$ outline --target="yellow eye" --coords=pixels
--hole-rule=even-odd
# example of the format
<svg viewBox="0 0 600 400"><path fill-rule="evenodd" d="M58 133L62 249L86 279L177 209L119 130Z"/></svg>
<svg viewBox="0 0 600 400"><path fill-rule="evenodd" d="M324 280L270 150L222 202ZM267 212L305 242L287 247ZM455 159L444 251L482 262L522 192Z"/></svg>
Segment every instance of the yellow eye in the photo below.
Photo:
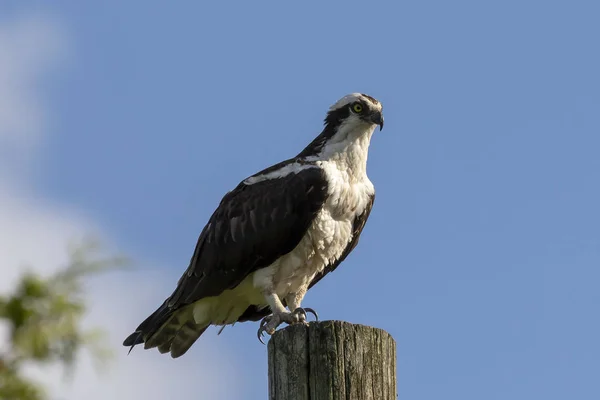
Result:
<svg viewBox="0 0 600 400"><path fill-rule="evenodd" d="M363 106L359 103L355 103L353 106L353 111L357 113L359 113L363 111Z"/></svg>

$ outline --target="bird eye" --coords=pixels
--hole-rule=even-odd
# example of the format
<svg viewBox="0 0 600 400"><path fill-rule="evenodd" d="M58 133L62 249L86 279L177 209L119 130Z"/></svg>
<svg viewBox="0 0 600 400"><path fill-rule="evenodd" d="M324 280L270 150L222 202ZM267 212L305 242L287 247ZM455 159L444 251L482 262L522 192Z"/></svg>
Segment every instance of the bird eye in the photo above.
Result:
<svg viewBox="0 0 600 400"><path fill-rule="evenodd" d="M363 106L359 103L355 103L352 107L353 111L357 113L361 113L363 110Z"/></svg>

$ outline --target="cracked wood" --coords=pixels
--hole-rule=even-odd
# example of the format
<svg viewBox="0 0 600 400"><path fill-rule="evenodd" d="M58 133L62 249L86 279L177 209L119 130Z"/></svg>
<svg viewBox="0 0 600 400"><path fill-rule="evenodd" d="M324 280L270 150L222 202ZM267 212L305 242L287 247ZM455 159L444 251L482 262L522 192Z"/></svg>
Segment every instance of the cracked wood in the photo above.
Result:
<svg viewBox="0 0 600 400"><path fill-rule="evenodd" d="M381 329L339 321L312 322L309 326L296 325L277 331L268 342L269 400L393 400L397 399L396 388L396 345L394 339L386 332Z"/></svg>

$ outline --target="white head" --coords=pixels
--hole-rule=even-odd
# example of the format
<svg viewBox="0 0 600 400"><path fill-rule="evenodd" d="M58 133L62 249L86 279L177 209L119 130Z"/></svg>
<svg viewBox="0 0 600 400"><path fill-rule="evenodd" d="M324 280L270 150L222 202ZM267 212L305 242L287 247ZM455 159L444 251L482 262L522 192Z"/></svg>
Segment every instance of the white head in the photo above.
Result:
<svg viewBox="0 0 600 400"><path fill-rule="evenodd" d="M365 94L357 93L352 93L343 97L330 107L329 111L325 120L325 123L332 128L338 128L340 125L361 127L367 125L374 128L375 125L380 125L380 130L383 128L384 120L381 103L374 98Z"/></svg>
<svg viewBox="0 0 600 400"><path fill-rule="evenodd" d="M382 129L384 124L384 120L381 103L374 98L365 94L357 93L352 93L343 97L331 106L324 121L325 125L324 129L321 133L300 155L318 154L327 144L338 147L346 143L350 143L360 139L362 137L369 140L377 124Z"/></svg>

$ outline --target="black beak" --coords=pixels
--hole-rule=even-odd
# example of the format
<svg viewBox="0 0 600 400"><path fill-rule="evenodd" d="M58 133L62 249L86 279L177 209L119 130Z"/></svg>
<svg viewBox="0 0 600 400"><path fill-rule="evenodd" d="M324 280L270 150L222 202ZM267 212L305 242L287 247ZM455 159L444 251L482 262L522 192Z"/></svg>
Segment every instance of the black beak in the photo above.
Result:
<svg viewBox="0 0 600 400"><path fill-rule="evenodd" d="M371 114L371 121L375 124L380 126L380 132L383 128L384 124L384 119L383 114L379 111L378 111Z"/></svg>

